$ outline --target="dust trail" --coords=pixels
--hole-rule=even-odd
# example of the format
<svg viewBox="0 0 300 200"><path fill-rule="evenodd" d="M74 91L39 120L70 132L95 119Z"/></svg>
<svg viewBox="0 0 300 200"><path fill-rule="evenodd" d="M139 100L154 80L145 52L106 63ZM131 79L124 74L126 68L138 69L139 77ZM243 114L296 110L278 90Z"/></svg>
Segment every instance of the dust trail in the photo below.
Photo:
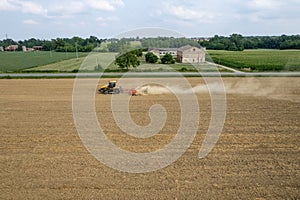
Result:
<svg viewBox="0 0 300 200"><path fill-rule="evenodd" d="M263 97L273 99L286 100L294 102L300 102L300 88L296 87L297 83L291 83L291 87L282 87L283 83L291 80L287 78L277 79L263 79L252 77L254 78L235 79L225 80L224 82L225 90L226 94L236 94L252 96ZM177 85L171 85L166 87L158 85L145 85L141 87L137 88L138 95L148 95L169 94L173 93L181 94L204 93L210 92L208 91L208 87L211 92L223 92L223 89L219 87L218 83L212 83L208 85L206 84L200 84L195 86L191 88L183 88Z"/></svg>
<svg viewBox="0 0 300 200"><path fill-rule="evenodd" d="M158 85L154 85L148 84L150 85L145 85L136 89L138 95L148 95L167 94L175 93L178 94L191 94L196 93L207 92L208 91L207 87L208 86L204 84L195 86L191 88L183 88L179 86L175 86L173 85L165 87L163 86ZM222 92L221 91L221 89L218 89L218 85L216 84L217 85L213 86L213 90Z"/></svg>

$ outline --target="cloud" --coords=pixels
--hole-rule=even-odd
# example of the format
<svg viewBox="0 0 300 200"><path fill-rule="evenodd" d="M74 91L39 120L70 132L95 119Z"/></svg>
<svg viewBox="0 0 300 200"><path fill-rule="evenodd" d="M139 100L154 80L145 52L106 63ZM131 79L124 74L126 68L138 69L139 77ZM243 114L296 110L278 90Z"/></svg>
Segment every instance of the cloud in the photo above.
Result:
<svg viewBox="0 0 300 200"><path fill-rule="evenodd" d="M167 2L163 2L162 5L163 10L160 11L162 15L166 14L166 12L169 16L174 17L178 20L196 22L203 22L208 23L213 21L213 20L219 15L206 7L201 9L198 5L184 4L179 4Z"/></svg>
<svg viewBox="0 0 300 200"><path fill-rule="evenodd" d="M272 10L280 8L280 7L282 4L280 1L276 0L252 0L249 2L249 6L255 9Z"/></svg>
<svg viewBox="0 0 300 200"><path fill-rule="evenodd" d="M23 20L23 23L26 24L31 25L35 25L40 24L36 21L31 19L26 19L28 20Z"/></svg>
<svg viewBox="0 0 300 200"><path fill-rule="evenodd" d="M98 10L111 11L117 10L116 9L117 7L124 6L124 2L121 0L87 0L85 1L89 6L90 8Z"/></svg>
<svg viewBox="0 0 300 200"><path fill-rule="evenodd" d="M47 14L47 9L43 8L44 7L39 4L35 3L31 1L12 0L11 0L1 0L0 3L0 10L7 11L20 11L24 13L26 13L38 15L42 15L46 16Z"/></svg>
<svg viewBox="0 0 300 200"><path fill-rule="evenodd" d="M39 15L45 15L46 17L47 13L47 9L44 9L43 6L40 5L29 1L25 1L23 2L19 1L19 4L21 8L22 12L27 13Z"/></svg>
<svg viewBox="0 0 300 200"><path fill-rule="evenodd" d="M77 0L73 1L69 0L64 1L56 0L49 2L38 1L38 2L31 0L32 1L26 0L0 0L0 10L5 11L20 11L24 13L37 15L52 18L58 17L59 18L69 18L75 15L83 13L88 13L92 10L115 11L119 7L124 6L123 0L83 0L81 1Z"/></svg>
<svg viewBox="0 0 300 200"><path fill-rule="evenodd" d="M10 3L12 2L8 0L1 0L0 3L0 10L5 11L9 11L16 10L17 8L14 4Z"/></svg>

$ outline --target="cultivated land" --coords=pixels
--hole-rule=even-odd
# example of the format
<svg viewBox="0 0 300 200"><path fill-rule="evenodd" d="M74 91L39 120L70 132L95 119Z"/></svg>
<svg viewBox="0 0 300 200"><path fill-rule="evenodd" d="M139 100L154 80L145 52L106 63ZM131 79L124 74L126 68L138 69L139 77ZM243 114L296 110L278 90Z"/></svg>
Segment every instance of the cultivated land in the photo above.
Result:
<svg viewBox="0 0 300 200"><path fill-rule="evenodd" d="M10 72L21 72L22 70L35 67L45 65L52 63L56 63L65 60L69 59L76 58L76 54L74 53L64 53L49 51L37 51L33 52L0 52L0 71L1 73ZM79 58L80 57L85 56L88 54L86 53L78 53Z"/></svg>
<svg viewBox="0 0 300 200"><path fill-rule="evenodd" d="M210 56L216 64L219 64L238 69L246 71L300 71L300 50L265 50L259 49L261 50L255 50L233 51L208 50Z"/></svg>
<svg viewBox="0 0 300 200"><path fill-rule="evenodd" d="M108 68L109 71L119 71L119 67L114 64L114 60L117 53L105 52L98 53L96 52L92 53L87 57L88 53L79 53L79 58L77 61L75 53L41 52L0 52L0 73L7 72L76 72L83 64L82 71L101 71L102 68ZM218 64L244 71L300 71L300 50L245 50L241 52L208 50L209 56L207 56L207 61L213 61ZM172 65L148 64L142 59L141 65L132 71L171 71L167 68L171 68L178 71L196 71L195 67L201 71L215 71L215 68L208 64L207 63L194 65L178 63ZM219 68L220 71L227 71L222 68Z"/></svg>
<svg viewBox="0 0 300 200"><path fill-rule="evenodd" d="M76 131L72 115L72 101L73 79L46 79L0 80L0 128L0 162L1 174L0 199L145 199L300 199L300 112L300 78L223 78L227 91L227 117L221 137L211 153L203 159L198 159L198 153L206 132L210 118L210 96L206 92L198 94L200 109L200 127L193 143L186 153L173 164L161 170L143 174L132 174L116 171L97 161L84 147ZM98 118L107 136L116 144L125 149L137 152L146 152L165 147L178 129L180 110L175 96L171 94L151 95L132 97L130 107L133 119L140 125L149 124L148 110L151 105L160 103L167 109L168 117L165 128L156 136L148 139L137 139L123 134L114 122L110 107L111 95L96 94L96 108ZM188 78L193 86L204 83L201 78ZM108 79L101 79L100 85L106 83Z"/></svg>

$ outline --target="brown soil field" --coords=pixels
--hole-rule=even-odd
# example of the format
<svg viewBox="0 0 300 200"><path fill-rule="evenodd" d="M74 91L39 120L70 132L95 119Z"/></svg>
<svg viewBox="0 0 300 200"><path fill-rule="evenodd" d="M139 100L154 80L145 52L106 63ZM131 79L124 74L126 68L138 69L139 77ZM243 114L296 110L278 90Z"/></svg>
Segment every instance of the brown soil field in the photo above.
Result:
<svg viewBox="0 0 300 200"><path fill-rule="evenodd" d="M0 199L300 199L300 78L223 78L227 91L227 106L226 119L222 134L213 150L203 160L197 157L209 124L211 104L209 94L205 92L197 94L200 107L200 127L192 144L184 154L175 162L163 169L147 173L126 173L110 168L93 157L84 146L75 128L72 111L72 96L74 79L24 79L0 80L0 176L1 182ZM160 104L165 107L168 117L164 128L155 136L145 139L139 139L126 135L115 124L110 106L112 95L96 94L95 102L98 119L109 139L122 148L134 152L149 152L164 147L174 136L178 128L180 109L176 97L172 94L153 94L131 97L130 108L132 119L139 125L147 125L149 121L148 111L152 104ZM200 78L187 78L194 87L205 82ZM100 84L106 83L108 79L101 79Z"/></svg>

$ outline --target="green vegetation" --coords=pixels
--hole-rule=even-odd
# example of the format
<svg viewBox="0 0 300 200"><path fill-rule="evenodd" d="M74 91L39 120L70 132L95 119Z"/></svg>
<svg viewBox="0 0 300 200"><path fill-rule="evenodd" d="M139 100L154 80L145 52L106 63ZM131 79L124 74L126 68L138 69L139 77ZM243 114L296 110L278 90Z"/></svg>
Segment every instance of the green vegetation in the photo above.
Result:
<svg viewBox="0 0 300 200"><path fill-rule="evenodd" d="M134 69L135 68L139 65L140 65L140 59L139 61L138 57L142 57L143 54L141 49L137 50L130 51L126 53L120 55L116 58L115 63L117 65L122 69L120 70L124 70L124 69L128 70L130 67L131 65Z"/></svg>
<svg viewBox="0 0 300 200"><path fill-rule="evenodd" d="M28 40L18 41L18 42L11 39L0 40L0 46L6 47L10 45L18 45L18 51L22 51L22 46L26 46L27 48L31 48L35 46L42 46L43 51L51 51L51 50L59 52L75 52L76 50L80 52L88 52L92 51L95 47L99 46L103 40L99 39L98 38L94 36L89 36L91 37L85 39L75 36L76 37L68 38L58 38L50 40L43 40L32 38Z"/></svg>
<svg viewBox="0 0 300 200"><path fill-rule="evenodd" d="M144 55L141 49L137 50L134 50L129 53L122 54L115 60L118 53L106 52L78 53L78 60L75 52L36 51L32 52L0 52L0 73L15 72L69 72L88 71L90 72L97 71L116 72L125 70L140 71L168 71L174 69L177 71L196 71L195 67L195 65L176 63L175 64L167 59L167 60L163 57L159 60L151 60L153 55L144 51ZM261 50L228 51L218 50L208 50L208 53L215 63L245 71L300 71L300 50ZM213 71L214 69L208 64L204 63L196 67L202 71ZM142 43L135 41L131 41L127 44L137 47ZM104 42L106 48L109 42ZM210 60L209 55L206 60ZM163 64L155 64L158 62Z"/></svg>
<svg viewBox="0 0 300 200"><path fill-rule="evenodd" d="M159 58L153 53L151 52L149 52L145 54L145 61L148 63L156 63L157 62Z"/></svg>
<svg viewBox="0 0 300 200"><path fill-rule="evenodd" d="M0 71L1 73L10 72L19 72L25 69L31 68L61 61L69 59L76 58L76 54L74 53L64 53L45 51L35 51L33 52L0 52ZM78 53L79 58L80 57L85 56L88 54L86 53Z"/></svg>
<svg viewBox="0 0 300 200"><path fill-rule="evenodd" d="M162 57L161 56L161 60L162 64L175 64L175 60L171 54L168 53L166 54Z"/></svg>
<svg viewBox="0 0 300 200"><path fill-rule="evenodd" d="M295 35L289 36L285 35L277 36L249 36L245 37L239 34L233 34L228 37L215 35L213 38L201 40L199 42L200 45L207 48L207 49L218 50L241 51L245 49L300 49L300 35Z"/></svg>
<svg viewBox="0 0 300 200"><path fill-rule="evenodd" d="M300 50L257 50L233 51L209 50L208 52L211 57L215 63L242 70L247 71L300 71Z"/></svg>
<svg viewBox="0 0 300 200"><path fill-rule="evenodd" d="M37 67L24 70L27 72L67 72L88 71L103 71L103 70L111 65L115 59L116 53L102 53L92 52L86 57L81 57L77 60L76 58L74 59L63 60L63 61Z"/></svg>

